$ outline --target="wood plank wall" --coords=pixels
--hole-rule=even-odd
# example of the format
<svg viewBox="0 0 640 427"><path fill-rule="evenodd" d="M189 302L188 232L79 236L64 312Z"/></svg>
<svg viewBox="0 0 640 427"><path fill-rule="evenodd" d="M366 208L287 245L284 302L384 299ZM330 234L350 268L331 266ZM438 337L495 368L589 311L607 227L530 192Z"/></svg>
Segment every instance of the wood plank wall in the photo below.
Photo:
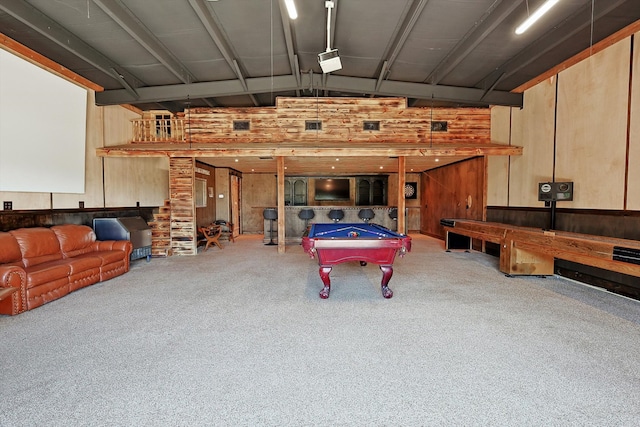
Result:
<svg viewBox="0 0 640 427"><path fill-rule="evenodd" d="M485 216L485 157L479 157L456 163L439 168L430 170L422 174L421 189L421 198L423 205L421 212L421 233L444 239L444 230L439 221L443 218L449 218L483 220Z"/></svg>
<svg viewBox="0 0 640 427"><path fill-rule="evenodd" d="M367 142L426 143L442 144L459 142L476 143L489 143L491 127L490 110L486 108L407 108L405 98L296 98L278 97L275 107L231 108L195 108L179 115L185 119L186 143L209 143L240 142L251 143L270 142ZM233 120L250 121L249 131L233 131ZM305 121L322 121L322 130L305 130ZM379 121L380 131L363 130L364 121ZM447 121L447 131L431 131L431 122Z"/></svg>
<svg viewBox="0 0 640 427"><path fill-rule="evenodd" d="M195 179L195 159L191 158L170 158L169 187L171 210L171 224L170 222L172 253L178 255L195 255L197 247L195 215L194 187Z"/></svg>
<svg viewBox="0 0 640 427"><path fill-rule="evenodd" d="M640 33L635 33L601 49L594 49L568 65L555 69L524 91L524 108L494 107L493 117L503 117L492 121L493 135L502 135L501 142L523 147L523 156L509 158L506 166L489 168L487 220L525 226L551 228L551 210L538 200L538 183L549 181L571 181L575 184L573 201L558 201L554 227L558 230L623 238L639 239L640 210L640 75ZM638 297L640 289L637 278L564 261L556 261L556 272L567 277ZM489 161L504 162L502 158Z"/></svg>

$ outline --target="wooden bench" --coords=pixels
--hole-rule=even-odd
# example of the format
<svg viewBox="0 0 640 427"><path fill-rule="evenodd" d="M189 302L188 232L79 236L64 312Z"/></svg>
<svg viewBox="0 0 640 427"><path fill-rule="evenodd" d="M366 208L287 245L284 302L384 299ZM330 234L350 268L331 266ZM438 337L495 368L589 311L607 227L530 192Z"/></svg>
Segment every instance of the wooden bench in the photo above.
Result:
<svg viewBox="0 0 640 427"><path fill-rule="evenodd" d="M544 230L536 228L515 226L507 224L459 219L443 219L441 223L446 231L445 241L449 242L451 235L462 236L500 244L500 272L511 275L554 275L554 259L561 259L633 276L640 277L640 241L552 230ZM445 243L448 251L449 244Z"/></svg>
<svg viewBox="0 0 640 427"><path fill-rule="evenodd" d="M207 250L211 245L215 245L221 249L224 249L222 245L219 241L219 239L222 233L222 227L220 226L215 225L208 227L200 227L199 230L203 237L204 238L200 241L206 244L205 245L203 252Z"/></svg>

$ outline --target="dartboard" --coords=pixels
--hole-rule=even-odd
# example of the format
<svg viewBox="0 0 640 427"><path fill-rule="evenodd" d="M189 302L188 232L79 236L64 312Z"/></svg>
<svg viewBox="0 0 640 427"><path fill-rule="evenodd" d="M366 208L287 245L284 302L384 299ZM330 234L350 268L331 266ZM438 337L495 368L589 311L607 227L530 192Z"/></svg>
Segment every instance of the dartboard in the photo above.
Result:
<svg viewBox="0 0 640 427"><path fill-rule="evenodd" d="M411 197L415 194L415 190L414 186L410 184L406 184L404 188L404 193L406 198Z"/></svg>

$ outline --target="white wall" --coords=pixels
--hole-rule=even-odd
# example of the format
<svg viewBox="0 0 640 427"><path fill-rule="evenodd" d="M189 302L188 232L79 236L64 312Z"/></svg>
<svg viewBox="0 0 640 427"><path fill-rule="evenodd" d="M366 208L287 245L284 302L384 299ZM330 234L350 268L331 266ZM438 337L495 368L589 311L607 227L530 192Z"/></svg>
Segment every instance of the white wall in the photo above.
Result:
<svg viewBox="0 0 640 427"><path fill-rule="evenodd" d="M104 163L104 179L105 207L112 207L135 206L138 201L141 206L162 206L168 197L169 189L169 163L168 158L107 158L102 159ZM141 118L139 114L119 106L102 107L104 118L104 147L127 144L132 138L133 134L131 119Z"/></svg>

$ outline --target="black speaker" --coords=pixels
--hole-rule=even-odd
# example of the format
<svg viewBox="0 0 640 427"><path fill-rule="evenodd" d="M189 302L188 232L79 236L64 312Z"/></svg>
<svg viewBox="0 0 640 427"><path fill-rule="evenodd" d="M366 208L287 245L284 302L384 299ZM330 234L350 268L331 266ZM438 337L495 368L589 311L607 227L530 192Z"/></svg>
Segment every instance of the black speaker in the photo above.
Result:
<svg viewBox="0 0 640 427"><path fill-rule="evenodd" d="M539 183L538 194L538 201L573 201L573 182L545 182L543 183Z"/></svg>

